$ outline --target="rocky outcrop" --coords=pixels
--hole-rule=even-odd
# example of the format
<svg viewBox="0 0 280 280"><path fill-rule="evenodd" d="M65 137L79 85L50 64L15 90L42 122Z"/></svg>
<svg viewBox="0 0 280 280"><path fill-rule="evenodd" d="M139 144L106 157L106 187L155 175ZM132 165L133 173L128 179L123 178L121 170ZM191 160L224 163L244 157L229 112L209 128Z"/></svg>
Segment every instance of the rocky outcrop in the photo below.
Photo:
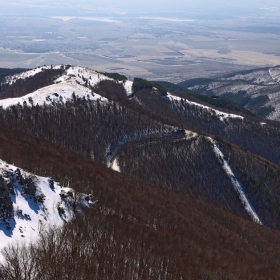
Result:
<svg viewBox="0 0 280 280"><path fill-rule="evenodd" d="M15 172L16 176L16 180L18 180L20 184L24 186L23 190L25 194L28 194L32 196L35 196L36 190L36 185L33 178L31 177L24 178L22 175L20 170L18 168Z"/></svg>
<svg viewBox="0 0 280 280"><path fill-rule="evenodd" d="M35 196L36 190L36 185L34 181L31 177L27 178L25 180L24 192L27 194L32 195L30 196Z"/></svg>
<svg viewBox="0 0 280 280"><path fill-rule="evenodd" d="M1 175L0 180L0 219L4 220L9 219L13 216L13 204L11 199L9 195L11 191L12 188L13 190L12 184L10 181L6 181Z"/></svg>

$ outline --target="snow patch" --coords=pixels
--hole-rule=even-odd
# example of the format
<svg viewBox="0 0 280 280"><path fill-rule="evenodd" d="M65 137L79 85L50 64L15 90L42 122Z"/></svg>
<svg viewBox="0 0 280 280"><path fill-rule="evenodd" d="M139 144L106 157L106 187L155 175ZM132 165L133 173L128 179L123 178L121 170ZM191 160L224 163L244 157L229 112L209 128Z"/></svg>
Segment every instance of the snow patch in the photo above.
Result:
<svg viewBox="0 0 280 280"><path fill-rule="evenodd" d="M120 169L120 168L117 158L114 158L114 159L111 164L111 169L115 170L113 171L121 172Z"/></svg>
<svg viewBox="0 0 280 280"><path fill-rule="evenodd" d="M133 86L133 81L131 81L127 80L127 82L126 80L124 84L123 82L123 85L125 89L128 96L132 94L133 93L132 84Z"/></svg>
<svg viewBox="0 0 280 280"><path fill-rule="evenodd" d="M187 137L185 137L187 140L192 139L198 137L198 134L189 130L184 130L185 132L185 136Z"/></svg>

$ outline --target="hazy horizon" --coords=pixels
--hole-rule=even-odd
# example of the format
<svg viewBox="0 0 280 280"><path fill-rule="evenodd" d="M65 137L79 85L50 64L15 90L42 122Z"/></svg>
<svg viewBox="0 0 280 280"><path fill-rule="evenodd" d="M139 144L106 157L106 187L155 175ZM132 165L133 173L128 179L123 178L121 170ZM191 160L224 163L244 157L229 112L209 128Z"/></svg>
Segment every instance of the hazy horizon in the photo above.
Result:
<svg viewBox="0 0 280 280"><path fill-rule="evenodd" d="M82 1L64 0L53 1L41 0L31 0L25 1L16 0L12 2L2 3L0 13L0 67L21 67L28 68L48 64L69 64L80 65L106 72L119 72L129 76L137 76L150 79L164 79L170 81L179 81L197 77L214 77L236 71L280 64L280 25L279 21L280 9L280 3L273 0L264 1L252 0L243 1L199 0L184 1L180 0L166 1L152 0L121 1L105 0L101 2L86 0Z"/></svg>
<svg viewBox="0 0 280 280"><path fill-rule="evenodd" d="M82 1L48 1L44 0L38 1L33 0L25 1L16 0L12 2L2 4L0 14L3 15L41 16L82 16L97 15L118 16L144 14L171 16L177 16L181 17L190 16L194 18L203 16L208 17L211 15L218 18L220 17L224 18L238 16L252 16L261 14L268 17L277 15L280 11L280 2L272 0L268 1L250 0L244 1L238 0L233 2L214 0L201 0L181 1L183 0L165 1L156 0L150 1L147 0L125 1L105 0L100 2L86 0Z"/></svg>

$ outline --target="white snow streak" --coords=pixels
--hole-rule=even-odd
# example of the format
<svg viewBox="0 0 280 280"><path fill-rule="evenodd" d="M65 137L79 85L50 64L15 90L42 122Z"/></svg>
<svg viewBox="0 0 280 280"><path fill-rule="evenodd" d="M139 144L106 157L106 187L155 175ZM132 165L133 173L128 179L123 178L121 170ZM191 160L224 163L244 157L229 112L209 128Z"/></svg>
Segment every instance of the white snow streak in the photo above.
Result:
<svg viewBox="0 0 280 280"><path fill-rule="evenodd" d="M132 94L133 92L132 88L133 82L134 81L130 81L128 80L124 83L123 84L123 85L125 89L128 96Z"/></svg>
<svg viewBox="0 0 280 280"><path fill-rule="evenodd" d="M207 137L213 145L214 147L214 151L217 157L221 160L222 160L223 166L224 171L226 172L232 183L235 189L238 193L241 201L245 208L245 209L252 219L253 221L262 225L262 224L258 216L250 204L243 190L242 186L235 176L228 163L225 159L223 154L219 148L217 146L215 142L212 138L208 137Z"/></svg>

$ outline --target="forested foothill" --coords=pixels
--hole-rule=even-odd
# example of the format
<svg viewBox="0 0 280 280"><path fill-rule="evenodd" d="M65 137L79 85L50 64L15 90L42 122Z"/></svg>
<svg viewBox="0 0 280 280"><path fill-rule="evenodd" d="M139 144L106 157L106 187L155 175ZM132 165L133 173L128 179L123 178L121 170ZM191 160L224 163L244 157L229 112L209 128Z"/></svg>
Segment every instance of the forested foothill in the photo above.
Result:
<svg viewBox="0 0 280 280"><path fill-rule="evenodd" d="M150 185L109 169L105 166L88 158L61 148L46 141L20 133L1 130L0 140L1 146L10 152L6 155L2 152L0 156L40 175L51 174L54 179L67 184L69 179L71 186L82 192L90 192L97 201L93 209L87 210L83 216L76 219L61 229L52 229L40 237L39 242L31 247L25 248L9 247L4 252L8 263L1 267L2 279L65 279L65 274L70 279L88 279L90 274L95 279L116 279L136 276L142 279L204 279L243 279L244 274L249 279L277 279L279 272L278 262L280 257L279 246L279 231L262 226L248 220L240 218L203 201L187 195L181 192L164 189L159 186Z"/></svg>

